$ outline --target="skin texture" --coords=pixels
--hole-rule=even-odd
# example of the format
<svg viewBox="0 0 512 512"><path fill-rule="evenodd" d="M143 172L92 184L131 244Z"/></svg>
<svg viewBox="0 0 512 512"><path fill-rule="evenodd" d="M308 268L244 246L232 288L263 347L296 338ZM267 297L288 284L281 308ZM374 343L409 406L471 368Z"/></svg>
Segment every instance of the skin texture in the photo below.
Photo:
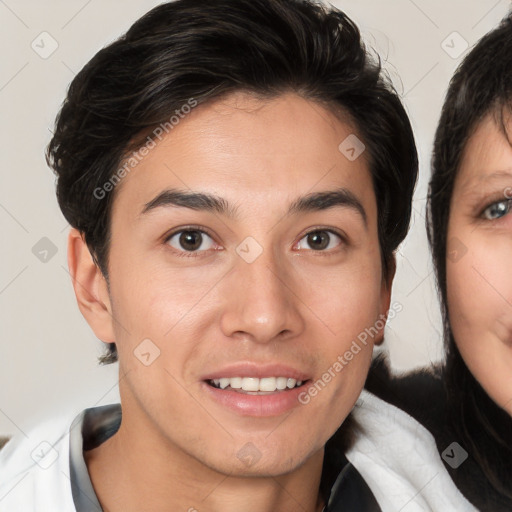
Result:
<svg viewBox="0 0 512 512"><path fill-rule="evenodd" d="M117 343L120 363L120 390L124 417L119 432L98 448L86 453L87 466L103 508L110 511L168 511L196 509L200 511L314 511L323 508L318 493L325 441L338 429L353 407L364 384L374 344L382 340L382 330L306 406L298 403L284 414L261 417L231 411L208 396L202 376L236 362L283 363L308 374L314 382L350 347L359 334L389 310L390 280L383 279L378 239L376 202L365 154L350 162L337 148L355 130L323 107L291 93L266 101L239 92L222 100L197 107L126 176L116 192L112 215L112 237L109 262L110 289L94 264L80 234L74 229L69 237L69 264L80 309L100 340ZM236 217L172 206L155 208L141 214L146 204L167 188L214 194L225 199L236 212ZM344 187L362 203L367 222L354 207L338 206L324 210L287 214L289 205L299 197ZM210 233L194 257L179 244L179 235L166 242L169 235L192 224ZM235 248L250 235L264 250L251 264L240 257ZM133 354L143 339L150 339L161 354L147 367ZM334 230L326 249L313 250L305 234L316 229ZM256 448L260 460L249 465L236 455L249 442Z"/></svg>
<svg viewBox="0 0 512 512"><path fill-rule="evenodd" d="M512 216L510 211L512 204L512 148L508 139L490 115L481 122L468 142L455 183L451 203L448 230L447 280L449 317L455 340L463 358L472 373L492 399L512 416L512 275L510 268L512 249ZM512 125L509 121L508 126L509 134Z"/></svg>

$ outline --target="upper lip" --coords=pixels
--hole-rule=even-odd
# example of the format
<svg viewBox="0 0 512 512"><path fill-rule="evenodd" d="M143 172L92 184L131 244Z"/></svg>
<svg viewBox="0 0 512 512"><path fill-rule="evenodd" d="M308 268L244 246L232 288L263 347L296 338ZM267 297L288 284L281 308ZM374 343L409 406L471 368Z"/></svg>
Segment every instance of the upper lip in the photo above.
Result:
<svg viewBox="0 0 512 512"><path fill-rule="evenodd" d="M224 378L247 377L257 378L274 377L286 377L304 381L310 378L305 372L290 366L276 363L272 364L261 364L253 362L240 362L228 365L221 369L215 370L203 376L201 380L210 380Z"/></svg>

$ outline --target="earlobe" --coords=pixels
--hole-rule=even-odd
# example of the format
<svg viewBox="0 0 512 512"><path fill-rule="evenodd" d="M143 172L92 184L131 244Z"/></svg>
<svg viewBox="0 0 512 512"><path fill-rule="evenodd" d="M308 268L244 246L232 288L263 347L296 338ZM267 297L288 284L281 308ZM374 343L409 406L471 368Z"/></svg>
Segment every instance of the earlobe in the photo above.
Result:
<svg viewBox="0 0 512 512"><path fill-rule="evenodd" d="M374 341L374 345L378 345L382 344L384 337L384 330L391 302L392 286L396 270L396 259L394 253L387 261L387 271L386 275L383 275L381 293L381 309L379 317L376 323L379 330L379 334Z"/></svg>
<svg viewBox="0 0 512 512"><path fill-rule="evenodd" d="M68 265L76 298L80 311L98 338L105 343L114 343L115 339L113 326L111 306L106 280L101 271L95 263L81 233L72 227L68 237Z"/></svg>

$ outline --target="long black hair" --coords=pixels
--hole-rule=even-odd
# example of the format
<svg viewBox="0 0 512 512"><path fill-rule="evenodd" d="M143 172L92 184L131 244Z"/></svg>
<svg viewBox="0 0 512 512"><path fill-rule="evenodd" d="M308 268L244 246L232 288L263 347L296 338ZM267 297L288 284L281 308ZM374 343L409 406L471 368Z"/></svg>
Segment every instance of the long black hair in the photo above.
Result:
<svg viewBox="0 0 512 512"><path fill-rule="evenodd" d="M465 447L478 464L495 490L508 499L512 499L512 417L492 400L468 369L457 347L450 325L447 298L446 266L447 248L447 230L450 213L450 204L455 180L468 139L486 116L492 115L508 138L505 121L512 110L512 14L509 14L498 27L482 38L464 59L451 80L435 136L432 170L427 206L427 230L435 267L442 310L447 358L444 370L444 384L450 423Z"/></svg>

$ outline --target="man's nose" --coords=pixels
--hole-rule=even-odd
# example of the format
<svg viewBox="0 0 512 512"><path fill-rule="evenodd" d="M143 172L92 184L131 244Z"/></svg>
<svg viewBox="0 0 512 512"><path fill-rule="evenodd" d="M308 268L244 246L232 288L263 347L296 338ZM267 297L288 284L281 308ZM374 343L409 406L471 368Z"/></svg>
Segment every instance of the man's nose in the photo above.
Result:
<svg viewBox="0 0 512 512"><path fill-rule="evenodd" d="M305 325L301 312L304 306L300 298L300 292L297 288L296 278L292 267L286 264L285 258L277 258L272 249L262 251L254 260L244 259L242 251L240 258L235 261L235 267L224 284L227 297L221 316L221 327L225 335L229 337L247 338L259 343L266 343L280 339L295 336L303 330Z"/></svg>

